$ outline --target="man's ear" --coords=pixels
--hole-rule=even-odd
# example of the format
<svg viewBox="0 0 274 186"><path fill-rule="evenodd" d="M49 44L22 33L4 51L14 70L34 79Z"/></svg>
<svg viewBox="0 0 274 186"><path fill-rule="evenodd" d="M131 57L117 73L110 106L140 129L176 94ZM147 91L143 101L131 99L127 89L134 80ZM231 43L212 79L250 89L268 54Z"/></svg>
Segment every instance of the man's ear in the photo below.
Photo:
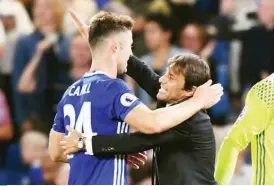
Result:
<svg viewBox="0 0 274 186"><path fill-rule="evenodd" d="M194 94L197 88L198 87L194 86L190 89L192 90L185 90L185 96L188 97L192 97Z"/></svg>
<svg viewBox="0 0 274 186"><path fill-rule="evenodd" d="M111 52L114 54L117 52L118 48L118 43L117 42L113 40L109 40L108 43L111 47L109 48L111 48Z"/></svg>

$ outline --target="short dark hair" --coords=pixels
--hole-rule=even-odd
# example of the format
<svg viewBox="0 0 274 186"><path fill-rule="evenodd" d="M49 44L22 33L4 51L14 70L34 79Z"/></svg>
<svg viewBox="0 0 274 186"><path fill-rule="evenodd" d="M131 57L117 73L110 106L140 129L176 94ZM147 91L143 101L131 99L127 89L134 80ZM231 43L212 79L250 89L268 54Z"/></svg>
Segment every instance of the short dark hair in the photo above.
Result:
<svg viewBox="0 0 274 186"><path fill-rule="evenodd" d="M173 70L177 73L181 73L185 78L185 85L184 89L187 90L191 90L194 86L198 87L206 82L210 79L210 69L206 61L205 61L195 54L186 53L184 54L180 54L173 57L169 59L168 64L169 62L168 67Z"/></svg>
<svg viewBox="0 0 274 186"><path fill-rule="evenodd" d="M162 13L158 13L154 12L156 13L152 12L154 13L150 13L145 16L146 20L146 21L151 22L155 22L165 31L172 31L174 27L173 28L173 23L171 17L166 15Z"/></svg>
<svg viewBox="0 0 274 186"><path fill-rule="evenodd" d="M132 30L134 23L133 19L131 17L124 15L120 15L112 13L106 12L99 12L99 13L93 16L90 21L89 38L89 42L92 47L96 46L101 39L115 32L125 31L128 30Z"/></svg>

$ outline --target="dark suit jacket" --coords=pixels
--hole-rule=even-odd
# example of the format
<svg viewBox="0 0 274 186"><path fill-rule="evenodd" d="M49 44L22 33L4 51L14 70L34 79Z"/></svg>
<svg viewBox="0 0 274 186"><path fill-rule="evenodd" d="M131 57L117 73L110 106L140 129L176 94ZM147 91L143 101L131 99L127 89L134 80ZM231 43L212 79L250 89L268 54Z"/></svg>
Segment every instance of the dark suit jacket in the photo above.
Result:
<svg viewBox="0 0 274 186"><path fill-rule="evenodd" d="M178 185L187 184L193 184L197 185L206 184L216 184L213 176L214 174L215 150L215 140L209 117L205 111L200 111L186 121L175 127L167 131L157 134L148 135L139 132L131 134L123 134L107 136L94 136L92 141L93 147L93 151L95 155L103 155L126 154L135 153L157 147L154 151L155 153L154 172L156 175L157 184L174 184ZM159 76L150 69L142 62L137 58L131 56L128 67L128 74L135 79L140 86L147 91L151 97L156 98L156 96L160 87ZM164 106L166 104L158 101L158 108Z"/></svg>

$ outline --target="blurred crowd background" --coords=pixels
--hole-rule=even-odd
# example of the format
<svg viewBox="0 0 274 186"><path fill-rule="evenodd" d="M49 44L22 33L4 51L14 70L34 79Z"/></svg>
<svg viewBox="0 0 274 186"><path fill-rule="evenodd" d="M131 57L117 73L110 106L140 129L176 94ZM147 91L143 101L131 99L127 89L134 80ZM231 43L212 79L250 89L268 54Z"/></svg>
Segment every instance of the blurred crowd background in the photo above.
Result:
<svg viewBox="0 0 274 186"><path fill-rule="evenodd" d="M274 0L269 0L0 0L0 167L0 184L66 184L70 165L52 162L47 153L48 134L56 111L56 105L69 85L79 78L90 69L91 55L88 44L78 33L68 13L69 8L74 9L84 21L88 21L93 15L102 10L132 16L136 21L133 31L134 42L133 47L134 54L140 58L156 72L161 75L165 72L168 58L183 52L191 52L201 56L210 65L213 82L223 84L225 93L221 101L215 106L209 110L216 138L217 152L224 137L235 121L243 106L245 95L252 85L274 72ZM252 172L250 162L250 148L240 155L236 170L231 184L249 184ZM130 170L130 184L151 184L151 164L150 159L141 170ZM141 100L151 108L155 108L155 102L132 79L125 75L121 77L127 82Z"/></svg>

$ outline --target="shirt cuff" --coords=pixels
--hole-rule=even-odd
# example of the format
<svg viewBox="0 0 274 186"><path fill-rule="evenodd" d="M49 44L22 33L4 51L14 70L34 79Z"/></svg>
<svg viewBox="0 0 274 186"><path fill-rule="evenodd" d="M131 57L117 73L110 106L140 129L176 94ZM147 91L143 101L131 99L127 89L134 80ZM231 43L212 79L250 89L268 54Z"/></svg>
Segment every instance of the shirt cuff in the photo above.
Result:
<svg viewBox="0 0 274 186"><path fill-rule="evenodd" d="M86 150L85 154L90 155L94 155L93 150L92 141L92 137L98 134L94 133L90 135L86 135L85 138L86 136L85 143Z"/></svg>

